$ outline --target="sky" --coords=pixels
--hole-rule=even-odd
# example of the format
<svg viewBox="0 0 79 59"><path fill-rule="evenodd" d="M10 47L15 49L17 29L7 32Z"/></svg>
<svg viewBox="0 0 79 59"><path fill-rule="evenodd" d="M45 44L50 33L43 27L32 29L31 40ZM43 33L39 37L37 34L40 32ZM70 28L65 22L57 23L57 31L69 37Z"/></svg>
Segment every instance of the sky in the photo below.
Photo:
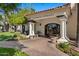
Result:
<svg viewBox="0 0 79 59"><path fill-rule="evenodd" d="M31 7L32 8L36 10L34 11L41 11L46 10L52 8L56 8L56 7L64 5L64 3L23 3L19 6L22 8L27 8Z"/></svg>

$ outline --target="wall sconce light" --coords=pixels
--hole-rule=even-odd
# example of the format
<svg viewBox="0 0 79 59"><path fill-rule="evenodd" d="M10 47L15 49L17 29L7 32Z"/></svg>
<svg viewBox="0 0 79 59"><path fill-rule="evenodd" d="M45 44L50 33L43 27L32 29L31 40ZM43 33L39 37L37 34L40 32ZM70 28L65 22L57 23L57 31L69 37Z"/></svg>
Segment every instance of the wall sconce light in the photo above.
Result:
<svg viewBox="0 0 79 59"><path fill-rule="evenodd" d="M41 22L40 25L41 27Z"/></svg>

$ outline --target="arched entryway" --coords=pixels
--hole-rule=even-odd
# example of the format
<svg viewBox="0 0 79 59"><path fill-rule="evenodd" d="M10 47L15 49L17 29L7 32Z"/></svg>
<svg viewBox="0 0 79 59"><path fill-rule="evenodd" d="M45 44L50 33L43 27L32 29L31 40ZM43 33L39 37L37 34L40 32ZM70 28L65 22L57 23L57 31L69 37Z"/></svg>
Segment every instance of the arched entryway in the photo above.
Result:
<svg viewBox="0 0 79 59"><path fill-rule="evenodd" d="M45 36L50 37L51 35L51 37L55 36L59 36L60 34L60 25L56 23L49 23L45 25Z"/></svg>

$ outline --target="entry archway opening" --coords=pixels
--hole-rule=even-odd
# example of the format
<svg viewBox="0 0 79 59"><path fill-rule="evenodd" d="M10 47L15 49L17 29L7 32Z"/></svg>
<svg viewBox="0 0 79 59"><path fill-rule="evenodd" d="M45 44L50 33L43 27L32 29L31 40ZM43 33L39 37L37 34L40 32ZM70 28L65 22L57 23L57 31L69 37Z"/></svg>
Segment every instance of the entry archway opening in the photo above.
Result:
<svg viewBox="0 0 79 59"><path fill-rule="evenodd" d="M54 23L49 23L45 25L45 36L48 37L59 37L60 35L60 24Z"/></svg>

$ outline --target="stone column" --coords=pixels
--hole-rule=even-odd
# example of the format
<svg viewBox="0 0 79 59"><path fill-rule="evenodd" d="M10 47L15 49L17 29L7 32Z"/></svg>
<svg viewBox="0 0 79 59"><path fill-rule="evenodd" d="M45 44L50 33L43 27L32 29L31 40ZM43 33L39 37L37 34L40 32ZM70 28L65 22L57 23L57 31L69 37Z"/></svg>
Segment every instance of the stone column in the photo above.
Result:
<svg viewBox="0 0 79 59"><path fill-rule="evenodd" d="M32 35L35 35L35 31L34 26L35 28L35 23L32 23Z"/></svg>
<svg viewBox="0 0 79 59"><path fill-rule="evenodd" d="M66 36L66 20L62 20L61 23L61 38L63 38L63 40Z"/></svg>
<svg viewBox="0 0 79 59"><path fill-rule="evenodd" d="M30 22L29 23L29 36L34 36L35 35L34 28L34 23Z"/></svg>
<svg viewBox="0 0 79 59"><path fill-rule="evenodd" d="M61 36L60 40L59 38L57 42L59 43L68 42L68 39L66 35L66 23L67 19L65 18L60 18L61 24L61 29L60 32Z"/></svg>

